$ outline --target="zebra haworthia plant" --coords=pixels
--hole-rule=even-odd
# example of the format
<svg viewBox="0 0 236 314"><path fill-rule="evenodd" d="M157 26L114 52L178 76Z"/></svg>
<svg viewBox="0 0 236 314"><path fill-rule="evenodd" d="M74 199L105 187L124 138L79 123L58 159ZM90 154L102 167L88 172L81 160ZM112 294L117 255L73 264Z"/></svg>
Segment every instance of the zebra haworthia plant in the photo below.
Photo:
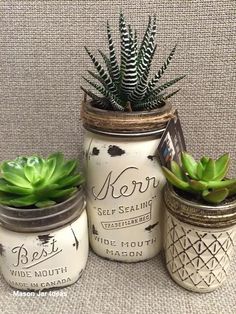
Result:
<svg viewBox="0 0 236 314"><path fill-rule="evenodd" d="M77 165L77 160L71 160L65 161L62 153L55 153L46 158L45 159L37 156L25 157L18 157L12 161L4 161L0 167L0 203L4 205L23 208L31 206L40 207L48 207L60 202L68 198L79 189L77 188L84 180L81 174L76 171Z"/></svg>
<svg viewBox="0 0 236 314"><path fill-rule="evenodd" d="M149 17L148 25L141 44L138 47L137 32L132 29L130 25L127 26L123 14L120 12L119 24L119 28L121 40L120 52L121 58L119 65L109 23L107 21L107 32L108 38L109 56L99 50L99 52L105 64L105 68L95 57L86 46L85 48L95 67L98 73L88 71L91 77L97 80L97 82L92 81L84 77L89 84L98 91L101 96L99 96L81 86L82 90L91 97L93 106L103 109L118 111L134 111L151 110L163 106L166 100L178 92L178 90L166 95L166 89L183 78L184 76L179 77L157 86L174 55L176 46L172 50L162 66L152 79L148 81L148 78L152 62L157 46L155 42L156 26L156 17Z"/></svg>
<svg viewBox="0 0 236 314"><path fill-rule="evenodd" d="M227 179L226 176L228 170L230 158L228 153L223 155L216 160L203 156L198 163L190 154L183 152L181 155L182 166L179 166L175 161L171 161L170 168L162 167L165 176L168 182L177 188L195 195L196 198L201 198L209 203L218 204L228 197L236 194L236 179Z"/></svg>

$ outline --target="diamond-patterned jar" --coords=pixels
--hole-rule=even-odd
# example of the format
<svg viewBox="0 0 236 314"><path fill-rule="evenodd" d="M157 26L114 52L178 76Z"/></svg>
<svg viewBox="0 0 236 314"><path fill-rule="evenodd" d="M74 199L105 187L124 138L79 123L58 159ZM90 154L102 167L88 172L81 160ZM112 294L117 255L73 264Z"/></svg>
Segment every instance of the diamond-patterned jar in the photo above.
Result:
<svg viewBox="0 0 236 314"><path fill-rule="evenodd" d="M236 199L222 203L222 205L210 206L201 204L188 200L177 194L170 185L166 185L164 192L164 201L166 210L165 214L164 241L165 256L167 268L173 280L181 286L189 290L197 292L209 292L215 290L225 282L230 267L230 263L233 257L236 240Z"/></svg>

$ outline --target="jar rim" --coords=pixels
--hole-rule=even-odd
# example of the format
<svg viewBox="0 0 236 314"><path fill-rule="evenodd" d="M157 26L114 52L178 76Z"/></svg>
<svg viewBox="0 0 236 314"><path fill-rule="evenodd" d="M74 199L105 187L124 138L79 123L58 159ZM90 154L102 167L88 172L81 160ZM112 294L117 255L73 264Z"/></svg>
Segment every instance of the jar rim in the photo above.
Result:
<svg viewBox="0 0 236 314"><path fill-rule="evenodd" d="M180 195L174 190L173 186L167 183L164 189L164 200L168 211L182 221L188 223L200 226L216 228L221 227L225 227L230 226L236 224L236 198L231 201L226 201L225 203L217 205L211 205L199 203L189 200L185 198Z"/></svg>
<svg viewBox="0 0 236 314"><path fill-rule="evenodd" d="M105 110L97 108L91 105L91 101L86 101L86 100L82 102L81 109L81 116L83 123L84 129L92 129L100 133L108 132L114 134L124 134L131 135L138 134L138 136L144 135L147 132L157 132L164 129L171 118L175 117L175 110L172 109L172 105L167 101L163 107L147 111L142 111L128 112Z"/></svg>
<svg viewBox="0 0 236 314"><path fill-rule="evenodd" d="M29 232L42 231L51 229L59 227L79 217L82 213L85 207L85 201L83 189L80 186L78 190L69 198L64 201L59 203L52 206L41 208L18 208L6 206L0 204L0 225L4 226L5 228L13 231L24 232Z"/></svg>

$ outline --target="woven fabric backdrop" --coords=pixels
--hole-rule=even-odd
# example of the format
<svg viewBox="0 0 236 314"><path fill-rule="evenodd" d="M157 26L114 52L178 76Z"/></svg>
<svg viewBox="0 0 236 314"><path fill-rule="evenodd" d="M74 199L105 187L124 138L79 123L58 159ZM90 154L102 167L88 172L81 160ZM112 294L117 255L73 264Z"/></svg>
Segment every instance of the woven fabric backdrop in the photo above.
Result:
<svg viewBox="0 0 236 314"><path fill-rule="evenodd" d="M156 13L158 22L158 48L153 67L153 72L160 67L174 45L178 43L176 55L165 76L166 80L185 74L186 78L177 84L182 89L172 100L174 106L179 110L188 148L196 157L205 154L215 157L219 154L228 151L232 154L231 175L236 173L236 145L235 126L236 122L235 89L236 77L235 52L236 29L236 0L230 0L139 0L119 1L114 0L86 1L8 1L0 0L0 161L21 154L39 153L45 155L50 152L60 150L70 157L81 156L83 137L79 113L82 96L80 85L85 85L81 77L93 66L84 50L84 44L94 52L98 49L107 49L106 40L106 20L109 19L115 39L119 40L117 31L119 11L121 7L128 22L137 28L139 35L143 34L149 15ZM161 256L149 262L132 265L118 264L104 261L91 254L86 273L79 283L67 289L67 296L63 298L48 297L16 298L2 280L0 283L1 313L125 313L236 313L236 266L234 262L228 285L218 291L208 295L198 295L189 293L178 287L170 280L164 268Z"/></svg>

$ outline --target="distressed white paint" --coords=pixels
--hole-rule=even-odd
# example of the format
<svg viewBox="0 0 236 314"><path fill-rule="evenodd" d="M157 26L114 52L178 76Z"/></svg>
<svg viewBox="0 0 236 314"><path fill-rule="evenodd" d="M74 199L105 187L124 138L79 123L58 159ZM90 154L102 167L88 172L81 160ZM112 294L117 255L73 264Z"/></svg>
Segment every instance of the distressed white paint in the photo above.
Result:
<svg viewBox="0 0 236 314"><path fill-rule="evenodd" d="M89 229L90 242L93 250L99 255L103 257L119 261L130 262L135 262L152 258L160 251L162 245L161 236L161 218L162 206L161 198L163 186L166 182L157 159L157 148L160 141L157 135L137 137L129 137L113 136L93 133L86 130L85 135L84 153L85 157L84 161L84 165L86 176L87 208L90 228Z"/></svg>
<svg viewBox="0 0 236 314"><path fill-rule="evenodd" d="M88 242L87 215L85 209L80 217L71 223L56 229L42 232L32 233L26 233L14 232L6 229L0 226L0 237L1 249L0 262L2 275L9 284L13 287L22 290L40 290L70 285L76 282L84 269L87 261L88 253ZM48 239L45 243L44 239Z"/></svg>
<svg viewBox="0 0 236 314"><path fill-rule="evenodd" d="M205 228L191 225L191 224L184 223L167 212L165 222L165 230L164 234L165 242L165 252L167 268L173 280L186 289L197 292L209 292L215 290L225 282L229 271L230 263L234 254L234 248L236 244L236 226L232 226L227 228Z"/></svg>

